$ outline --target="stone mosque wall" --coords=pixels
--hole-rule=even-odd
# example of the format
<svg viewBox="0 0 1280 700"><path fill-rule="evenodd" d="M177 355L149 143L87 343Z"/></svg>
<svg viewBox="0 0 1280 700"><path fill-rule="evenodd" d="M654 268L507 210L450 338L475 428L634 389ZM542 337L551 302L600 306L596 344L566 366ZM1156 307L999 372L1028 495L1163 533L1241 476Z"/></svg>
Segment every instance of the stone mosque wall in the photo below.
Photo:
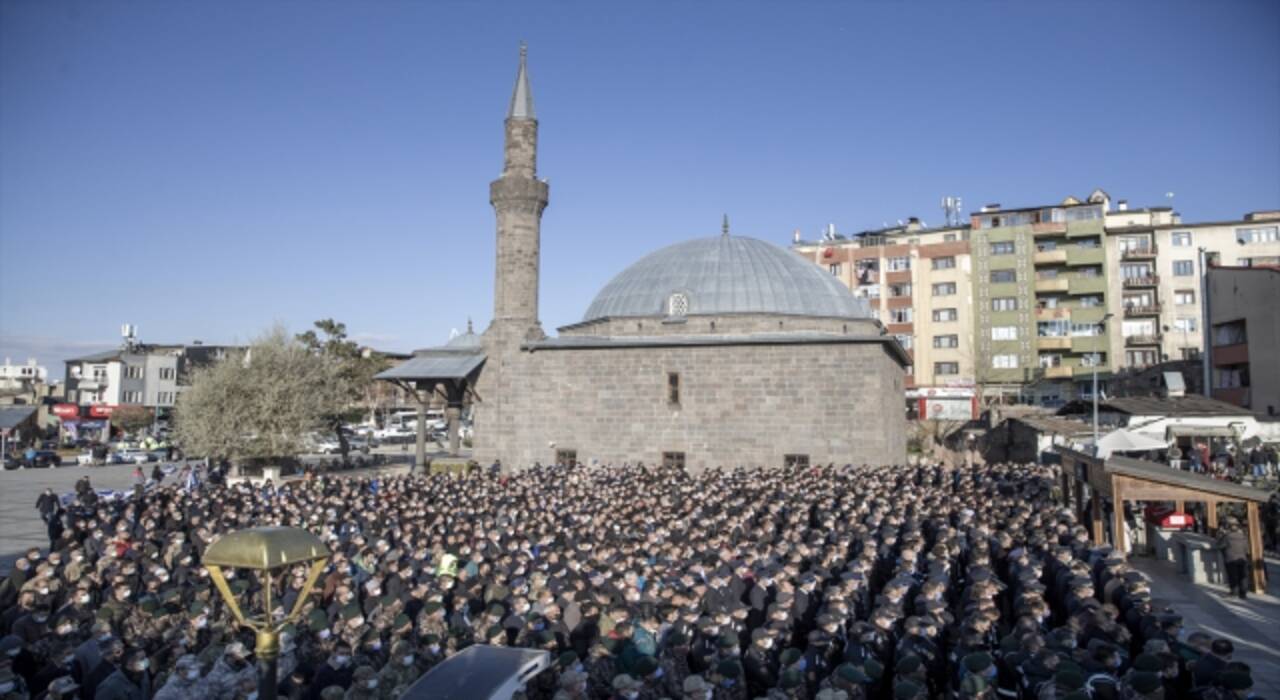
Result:
<svg viewBox="0 0 1280 700"><path fill-rule="evenodd" d="M575 450L578 461L609 463L661 462L663 452L684 452L687 469L695 471L716 467L780 465L788 454L808 455L810 463L894 464L904 461L906 439L902 368L879 341L826 343L524 350L519 359L502 367L510 376L504 384L513 393L503 398L502 435L483 435L485 406L477 405L477 458L486 463L499 456L507 469L554 462L557 450ZM668 402L668 373L679 373L679 404Z"/></svg>

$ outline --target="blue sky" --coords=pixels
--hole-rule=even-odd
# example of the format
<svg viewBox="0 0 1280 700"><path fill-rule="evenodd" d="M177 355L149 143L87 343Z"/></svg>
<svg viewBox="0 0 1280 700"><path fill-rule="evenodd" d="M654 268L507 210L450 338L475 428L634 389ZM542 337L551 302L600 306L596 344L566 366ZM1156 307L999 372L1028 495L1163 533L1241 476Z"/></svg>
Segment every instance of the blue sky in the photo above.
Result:
<svg viewBox="0 0 1280 700"><path fill-rule="evenodd" d="M541 131L540 174L551 181L551 203L543 219L541 318L547 330L579 320L595 292L628 263L663 244L717 233L724 212L736 232L786 245L794 228L813 238L828 221L849 233L914 215L937 223L941 196L961 195L970 210L986 202L1033 206L1101 187L1137 206L1164 204L1170 190L1186 221L1228 218L1280 204L1280 6L1274 2L542 2L209 2L8 0L0 4L0 356L36 356L60 377L65 357L116 343L120 323L136 323L146 342L244 342L278 321L297 331L326 316L345 321L356 338L380 348L405 350L441 342L471 316L481 330L491 318L494 224L486 189L501 167L502 120L515 75L518 41L526 39Z"/></svg>

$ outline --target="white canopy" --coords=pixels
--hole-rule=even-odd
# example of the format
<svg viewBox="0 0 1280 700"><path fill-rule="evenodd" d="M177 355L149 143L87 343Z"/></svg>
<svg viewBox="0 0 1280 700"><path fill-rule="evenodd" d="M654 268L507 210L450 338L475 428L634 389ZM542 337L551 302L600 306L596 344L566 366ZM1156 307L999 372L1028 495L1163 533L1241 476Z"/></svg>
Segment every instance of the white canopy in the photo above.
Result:
<svg viewBox="0 0 1280 700"><path fill-rule="evenodd" d="M1167 449L1169 444L1161 439L1144 434L1121 429L1117 429L1099 438L1098 443L1098 456L1104 458L1116 452L1142 452Z"/></svg>

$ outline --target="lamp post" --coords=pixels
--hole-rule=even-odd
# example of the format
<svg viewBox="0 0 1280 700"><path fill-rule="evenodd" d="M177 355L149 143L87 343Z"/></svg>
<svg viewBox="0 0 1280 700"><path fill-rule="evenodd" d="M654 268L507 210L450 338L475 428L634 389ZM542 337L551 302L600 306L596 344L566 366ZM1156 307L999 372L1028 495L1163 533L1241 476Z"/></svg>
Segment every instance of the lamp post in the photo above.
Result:
<svg viewBox="0 0 1280 700"><path fill-rule="evenodd" d="M1093 452L1095 456L1098 454L1099 428L1098 417L1098 354L1096 349L1092 356L1092 420ZM1114 315L1110 313L1106 313L1101 319L1099 323L1105 335L1107 322Z"/></svg>
<svg viewBox="0 0 1280 700"><path fill-rule="evenodd" d="M222 598L239 624L254 630L256 634L255 654L258 667L258 700L277 700L277 666L280 628L296 619L330 556L328 547L311 532L298 528L276 527L261 527L238 531L224 536L207 548L202 561ZM272 587L275 572L300 563L310 563L310 570L304 586L291 611L280 621L272 621ZM250 569L258 572L263 591L263 614L258 617L244 615L221 570L225 567Z"/></svg>

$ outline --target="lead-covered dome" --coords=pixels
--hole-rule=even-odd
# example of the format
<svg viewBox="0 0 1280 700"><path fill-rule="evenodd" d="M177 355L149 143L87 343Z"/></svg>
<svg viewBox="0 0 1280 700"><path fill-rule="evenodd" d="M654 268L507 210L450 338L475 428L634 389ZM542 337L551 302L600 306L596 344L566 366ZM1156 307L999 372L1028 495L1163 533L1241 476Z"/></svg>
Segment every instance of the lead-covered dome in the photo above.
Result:
<svg viewBox="0 0 1280 700"><path fill-rule="evenodd" d="M833 276L825 273L819 267L791 252L757 239L725 235L671 245L647 255L614 277L596 296L584 316L583 322L609 317L636 317L757 313L823 317L868 318L870 314L865 301L857 298Z"/></svg>

